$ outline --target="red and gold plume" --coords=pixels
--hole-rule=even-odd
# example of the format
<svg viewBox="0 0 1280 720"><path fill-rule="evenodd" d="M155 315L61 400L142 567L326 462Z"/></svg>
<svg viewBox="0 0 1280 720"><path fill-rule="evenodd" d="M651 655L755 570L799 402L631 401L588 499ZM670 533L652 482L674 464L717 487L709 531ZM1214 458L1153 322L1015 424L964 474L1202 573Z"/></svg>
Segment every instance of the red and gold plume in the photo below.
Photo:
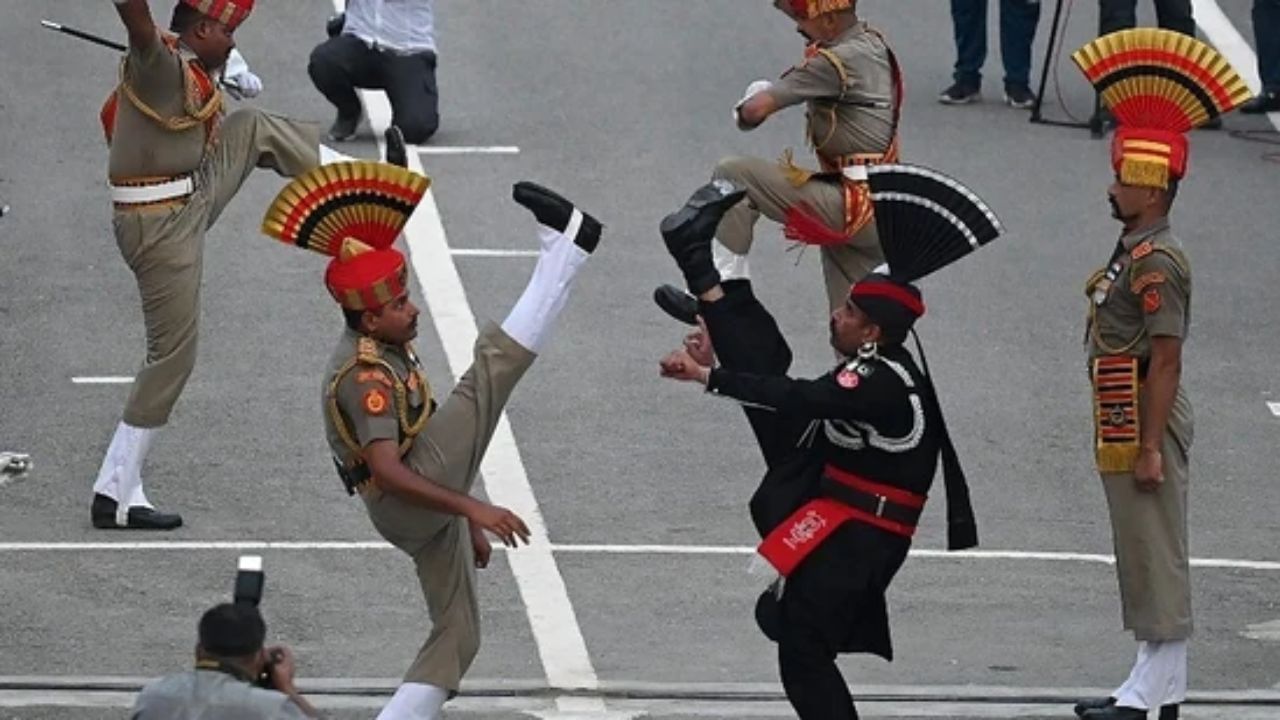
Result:
<svg viewBox="0 0 1280 720"><path fill-rule="evenodd" d="M1186 170L1187 142L1183 134L1233 109L1253 95L1226 58L1201 41L1178 32L1153 28L1140 28L1115 32L1093 40L1071 55L1120 126L1113 142L1113 162L1124 183L1165 188L1170 180L1182 177Z"/></svg>
<svg viewBox="0 0 1280 720"><path fill-rule="evenodd" d="M335 299L346 308L356 310L376 309L405 293L407 280L404 256L392 247L430 184L430 178L393 165L363 161L350 161L321 166L295 179L281 190L266 212L262 226L263 233L289 244L306 248L333 258L325 274L326 285Z"/></svg>

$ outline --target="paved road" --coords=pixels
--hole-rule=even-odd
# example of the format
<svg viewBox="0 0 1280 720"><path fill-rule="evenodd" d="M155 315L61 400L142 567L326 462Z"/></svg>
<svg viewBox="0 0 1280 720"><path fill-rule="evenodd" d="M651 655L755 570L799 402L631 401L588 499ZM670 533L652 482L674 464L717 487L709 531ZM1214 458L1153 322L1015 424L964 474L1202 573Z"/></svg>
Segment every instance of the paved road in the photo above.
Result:
<svg viewBox="0 0 1280 720"><path fill-rule="evenodd" d="M782 114L751 135L733 130L728 111L751 79L773 76L799 53L797 38L766 2L480 1L441 7L443 127L433 146L518 146L519 154L423 155L450 248L527 251L535 246L528 214L509 200L510 183L528 177L561 189L607 223L608 234L549 347L508 408L519 458L543 517L565 593L547 595L547 578L516 578L505 555L482 575L485 645L472 675L479 687L544 687L563 661L585 665L600 686L645 684L658 698L723 689L776 688L771 647L755 631L749 614L760 579L746 573L751 531L744 503L761 470L737 410L656 378L656 360L681 334L647 300L653 285L676 277L654 229L724 154L772 155L803 142L798 113ZM45 675L74 687L88 676L147 677L187 664L198 612L227 594L238 550L209 544L229 541L372 542L379 539L334 478L318 428L317 386L341 320L319 284L323 261L261 237L256 226L280 179L256 174L208 237L200 367L147 465L152 497L187 514L188 527L163 537L95 533L87 523L88 488L128 387L72 384L71 377L132 375L143 347L135 287L111 241L96 109L116 73L112 53L38 30L40 16L120 36L109 4L61 0L18 0L0 5L0 198L14 213L0 220L1 446L33 452L38 467L27 482L0 489L1 542L1 592L0 677ZM937 688L1111 688L1128 669L1133 643L1120 631L1113 571L1095 558L1111 550L1102 496L1088 461L1088 401L1079 349L1082 279L1106 256L1116 229L1105 208L1108 146L1079 131L1026 123L1026 114L998 105L998 64L988 64L987 103L953 110L933 101L950 76L950 25L944 2L871 3L865 11L899 49L908 84L903 157L953 173L988 199L1009 230L1007 238L925 282L930 312L920 327L974 490L985 551L1011 551L1011 557L922 555L909 562L891 592L898 661L849 660L850 682L906 690ZM1174 221L1196 265L1195 315L1185 374L1198 414L1191 515L1198 632L1192 652L1192 686L1199 691L1278 692L1280 488L1273 480L1276 337L1275 165L1260 158L1268 148L1221 132L1199 132ZM393 550L340 544L265 549L271 633L298 647L305 676L390 687L426 633L410 563ZM321 35L327 0L262 5L237 38L267 87L262 106L327 124L330 111L305 78L305 55ZM773 229L762 230L753 261L760 291L796 347L798 370L819 372L828 360L815 253L790 253ZM503 318L533 265L529 257L458 257L451 260L475 318ZM0 698L0 718L107 717L128 702L54 691ZM440 391L449 385L458 306L435 285L424 292L443 334L425 322L419 348ZM786 717L785 706L764 701L723 705L676 699L637 706L610 699L608 709L667 717ZM554 694L521 693L508 704L485 694L459 702L458 717L504 717L557 707ZM1057 697L1034 707L924 704L933 717L1053 717L1066 707ZM576 628L531 625L529 605L567 597ZM1087 114L1090 94L1064 55L1058 74L1067 108ZM189 541L187 547L34 547L30 543ZM586 655L546 655L546 638L580 631ZM940 503L925 518L918 549L942 548ZM1079 7L1066 30L1069 48L1085 41L1092 20ZM1251 38L1246 0L1220 3L1245 38ZM1186 717L1253 717L1255 710L1189 707ZM869 705L870 716L911 717L913 704ZM379 701L365 699L335 717L369 717ZM1265 130L1266 119L1230 117L1228 129ZM371 133L345 151L376 157ZM497 472L488 484L507 493L513 476ZM66 700L81 709L24 706ZM1045 113L1066 117L1052 96Z"/></svg>

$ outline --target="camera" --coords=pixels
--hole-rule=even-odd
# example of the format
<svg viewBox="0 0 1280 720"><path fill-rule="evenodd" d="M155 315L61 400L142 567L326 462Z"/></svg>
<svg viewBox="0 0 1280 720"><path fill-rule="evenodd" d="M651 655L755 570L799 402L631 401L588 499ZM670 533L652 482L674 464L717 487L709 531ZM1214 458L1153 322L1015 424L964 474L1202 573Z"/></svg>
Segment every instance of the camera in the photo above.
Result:
<svg viewBox="0 0 1280 720"><path fill-rule="evenodd" d="M233 603L257 608L261 601L265 585L262 557L254 555L244 555L239 558L233 589ZM274 652L268 656L266 664L261 674L254 680L254 684L265 689L274 689L271 672L273 667L281 658Z"/></svg>

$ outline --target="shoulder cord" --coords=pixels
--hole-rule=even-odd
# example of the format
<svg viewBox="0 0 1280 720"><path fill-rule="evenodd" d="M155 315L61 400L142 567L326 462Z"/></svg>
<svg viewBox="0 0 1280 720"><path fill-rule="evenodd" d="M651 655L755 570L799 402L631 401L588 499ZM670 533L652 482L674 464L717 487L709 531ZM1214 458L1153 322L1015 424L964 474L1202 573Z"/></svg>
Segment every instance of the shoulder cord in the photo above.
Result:
<svg viewBox="0 0 1280 720"><path fill-rule="evenodd" d="M407 387L390 364L381 358L371 358L357 355L344 363L330 382L326 391L327 411L338 435L345 446L359 458L362 449L344 420L337 399L337 389L342 380L352 369L361 364L378 366L387 371L393 380L399 422L401 431L405 436L398 447L401 455L407 452L414 439L425 427L431 413L431 389L425 374L416 367L411 369L411 374L416 376L424 394L423 407L418 417L411 423L408 416Z"/></svg>

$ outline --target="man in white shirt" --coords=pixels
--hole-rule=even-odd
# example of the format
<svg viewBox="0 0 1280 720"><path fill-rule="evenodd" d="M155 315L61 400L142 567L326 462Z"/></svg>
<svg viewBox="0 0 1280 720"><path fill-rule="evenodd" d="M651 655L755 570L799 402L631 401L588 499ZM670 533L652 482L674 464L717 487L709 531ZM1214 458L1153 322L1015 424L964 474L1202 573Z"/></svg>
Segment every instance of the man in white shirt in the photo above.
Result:
<svg viewBox="0 0 1280 720"><path fill-rule="evenodd" d="M379 89L386 91L393 113L392 124L400 128L407 143L423 143L435 133L439 125L434 22L434 0L347 0L341 31L316 47L311 54L308 71L315 86L337 109L337 116L327 135L331 140L340 141L353 137L361 119L362 109L357 88Z"/></svg>

